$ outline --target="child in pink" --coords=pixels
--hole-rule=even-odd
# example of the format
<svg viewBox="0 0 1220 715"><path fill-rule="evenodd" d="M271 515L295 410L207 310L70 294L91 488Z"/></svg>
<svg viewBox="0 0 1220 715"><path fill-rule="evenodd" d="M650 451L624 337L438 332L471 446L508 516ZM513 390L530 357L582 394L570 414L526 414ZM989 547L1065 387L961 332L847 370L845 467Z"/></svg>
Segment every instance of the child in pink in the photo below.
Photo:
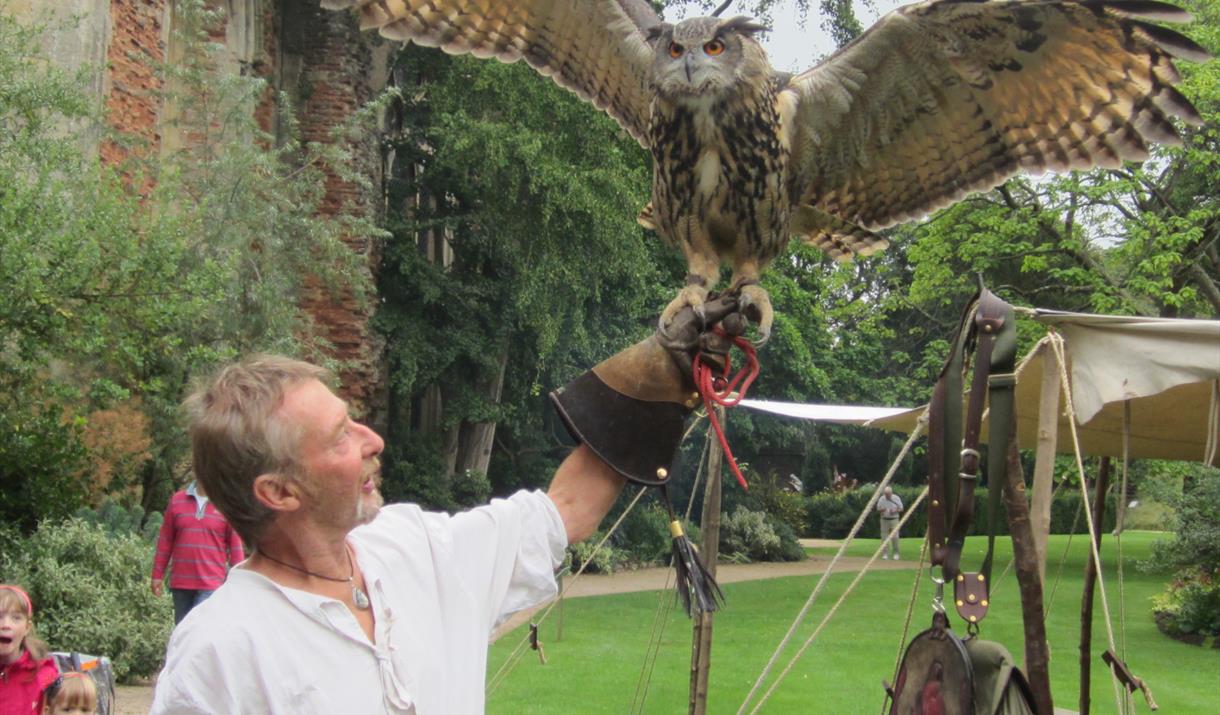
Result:
<svg viewBox="0 0 1220 715"><path fill-rule="evenodd" d="M34 635L33 610L30 598L24 590L14 585L0 584L0 715L41 715L43 708L43 692L59 675L53 658L49 657L46 645Z"/></svg>

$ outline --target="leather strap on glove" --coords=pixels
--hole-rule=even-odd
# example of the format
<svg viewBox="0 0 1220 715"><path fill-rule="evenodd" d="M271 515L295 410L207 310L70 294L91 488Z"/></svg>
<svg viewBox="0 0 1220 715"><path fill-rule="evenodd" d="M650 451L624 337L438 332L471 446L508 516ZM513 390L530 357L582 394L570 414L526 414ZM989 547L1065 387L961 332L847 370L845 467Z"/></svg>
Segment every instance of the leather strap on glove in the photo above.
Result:
<svg viewBox="0 0 1220 715"><path fill-rule="evenodd" d="M588 446L603 461L630 481L652 486L664 485L668 481L674 456L682 437L686 418L701 402L693 380L691 363L696 352L703 350L705 362L710 355L725 354L731 345L728 337L710 332L710 328L723 320L729 336L741 334L745 326L735 296L729 295L703 303L699 312L689 307L678 313L664 335L658 333L612 356L549 396L572 437Z"/></svg>

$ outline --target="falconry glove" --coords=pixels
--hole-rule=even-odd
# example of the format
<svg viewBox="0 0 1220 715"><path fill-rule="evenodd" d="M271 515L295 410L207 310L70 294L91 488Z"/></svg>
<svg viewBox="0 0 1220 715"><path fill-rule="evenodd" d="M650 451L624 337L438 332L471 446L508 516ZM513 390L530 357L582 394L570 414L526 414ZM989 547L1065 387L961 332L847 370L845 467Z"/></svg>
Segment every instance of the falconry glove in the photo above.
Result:
<svg viewBox="0 0 1220 715"><path fill-rule="evenodd" d="M688 306L678 313L663 335L659 332L603 361L573 381L551 393L552 402L572 437L588 446L606 464L630 481L660 488L663 501L669 513L679 594L688 613L716 610L722 593L700 561L673 509L666 490L676 452L683 438L686 417L702 402L694 382L692 362L698 352L705 363L723 361L732 345L732 338L744 332L747 320L739 313L737 296L728 295L705 302L697 309ZM713 332L712 327L720 325L724 332Z"/></svg>
<svg viewBox="0 0 1220 715"><path fill-rule="evenodd" d="M728 316L725 329L735 328L738 335L743 321L737 310L736 296L726 296L706 302L700 312L688 306L680 312L664 338L658 332L603 361L573 381L551 393L551 400L572 437L588 446L600 458L628 480L653 487L667 484L675 453L683 435L685 419L700 403L691 368L695 352L703 351L705 361L726 354L731 344L728 338L709 330Z"/></svg>

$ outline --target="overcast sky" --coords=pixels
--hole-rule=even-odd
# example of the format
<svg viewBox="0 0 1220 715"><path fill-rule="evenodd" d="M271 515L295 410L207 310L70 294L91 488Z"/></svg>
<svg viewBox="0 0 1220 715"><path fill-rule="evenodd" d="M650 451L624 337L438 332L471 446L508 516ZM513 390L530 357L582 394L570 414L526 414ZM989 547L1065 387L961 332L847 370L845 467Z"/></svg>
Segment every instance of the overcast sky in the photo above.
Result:
<svg viewBox="0 0 1220 715"><path fill-rule="evenodd" d="M811 3L810 14L802 25L795 3L791 0L781 0L772 14L772 30L763 40L774 68L781 71L800 72L814 66L820 58L831 53L835 49L832 39L820 28L821 20L816 11L816 2ZM869 27L884 13L911 0L877 0L871 3L876 9L871 9L862 2L855 2L856 14L864 27ZM670 22L678 20L683 15L667 16ZM697 8L692 8L686 14L695 15L700 14ZM735 9L731 7L724 15L732 15Z"/></svg>

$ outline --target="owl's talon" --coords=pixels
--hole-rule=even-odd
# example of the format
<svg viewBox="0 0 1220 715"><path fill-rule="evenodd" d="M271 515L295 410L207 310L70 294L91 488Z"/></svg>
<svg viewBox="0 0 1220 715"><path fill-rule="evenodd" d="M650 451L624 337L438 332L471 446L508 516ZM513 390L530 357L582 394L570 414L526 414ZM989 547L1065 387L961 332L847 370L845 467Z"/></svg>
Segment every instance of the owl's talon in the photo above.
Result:
<svg viewBox="0 0 1220 715"><path fill-rule="evenodd" d="M683 288L664 310L659 319L657 332L663 344L672 348L689 348L698 335L681 335L672 333L670 329L676 316L685 308L690 307L700 319L700 324L706 320L703 305L707 298L708 290L701 285L690 284Z"/></svg>
<svg viewBox="0 0 1220 715"><path fill-rule="evenodd" d="M760 348L766 344L770 337L774 315L768 293L754 281L742 281L739 287L740 295L739 304L741 312L756 325L757 337L753 342L754 348Z"/></svg>

